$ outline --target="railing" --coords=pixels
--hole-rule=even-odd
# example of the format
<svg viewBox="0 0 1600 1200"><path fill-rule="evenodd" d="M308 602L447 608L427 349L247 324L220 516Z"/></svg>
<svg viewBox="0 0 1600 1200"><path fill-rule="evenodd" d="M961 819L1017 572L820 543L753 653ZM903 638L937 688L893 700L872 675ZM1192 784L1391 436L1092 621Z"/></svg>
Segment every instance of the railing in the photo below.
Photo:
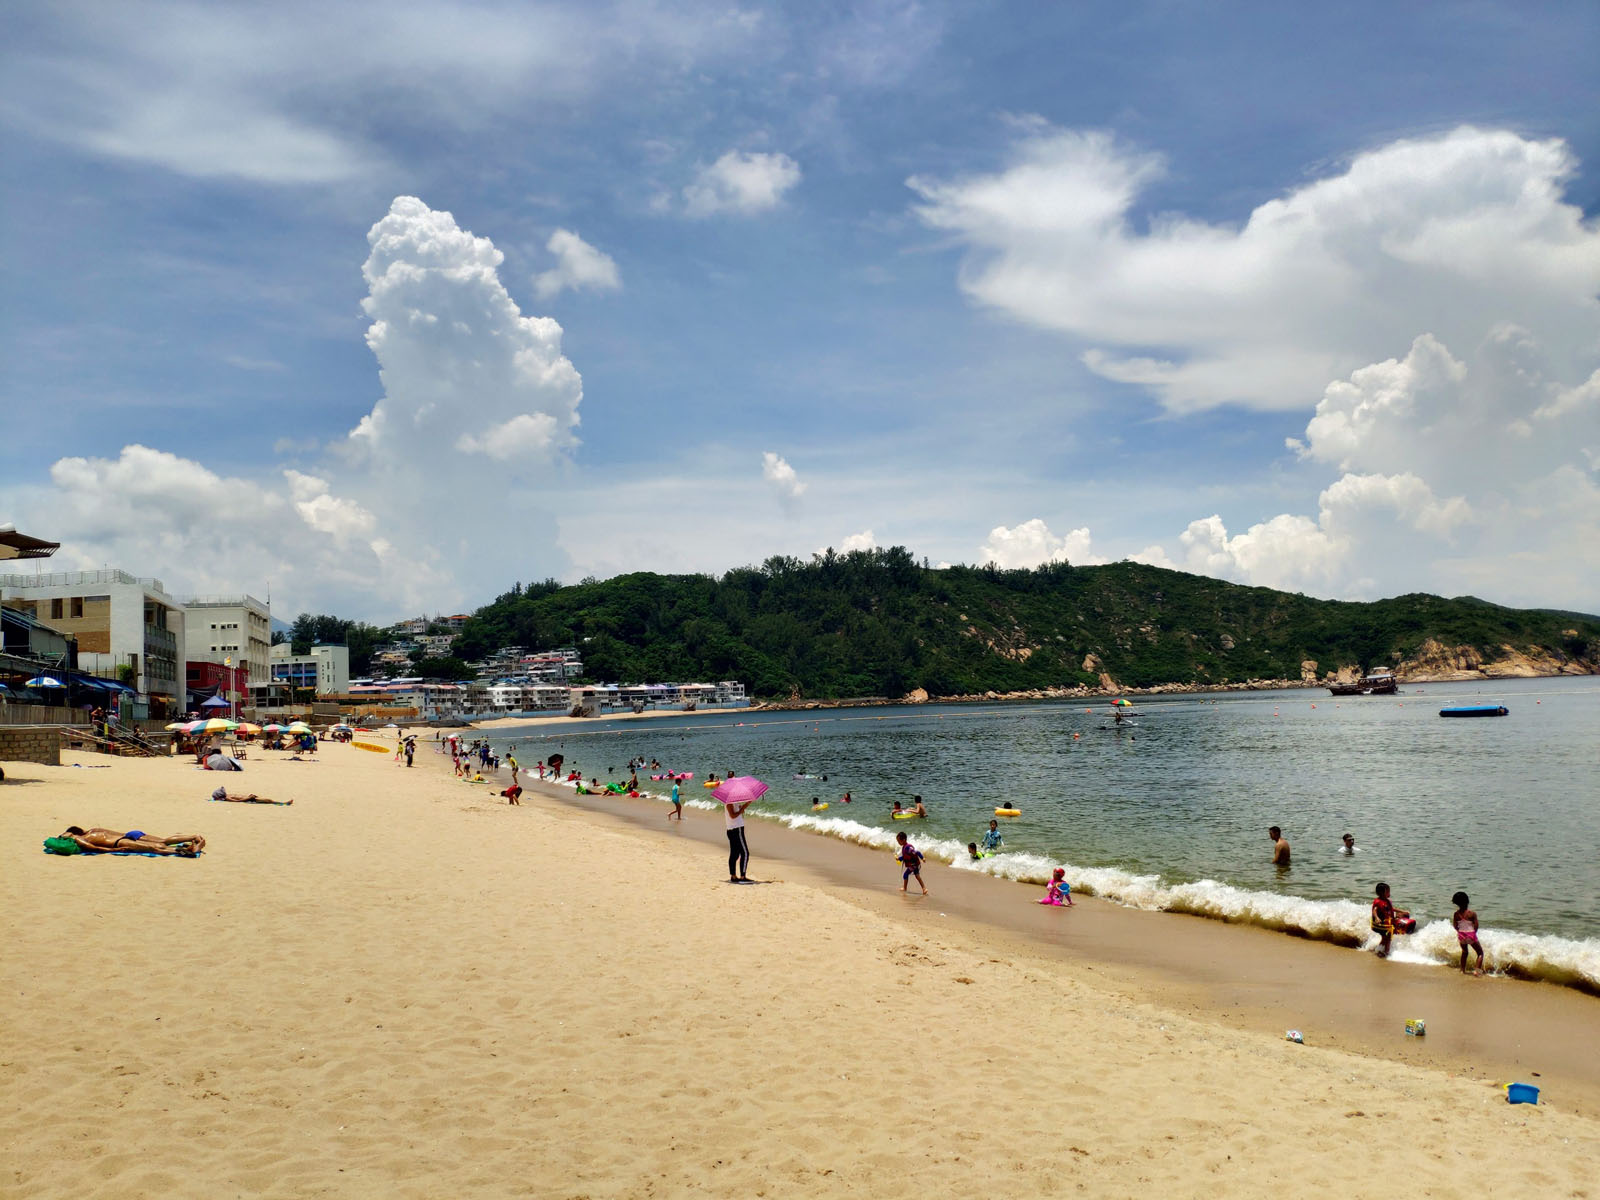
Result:
<svg viewBox="0 0 1600 1200"><path fill-rule="evenodd" d="M87 711L70 707L6 702L0 702L0 725L30 725L35 724L88 726L90 717Z"/></svg>
<svg viewBox="0 0 1600 1200"><path fill-rule="evenodd" d="M229 595L196 595L179 600L184 607L255 607L265 612L269 610L267 603L247 594Z"/></svg>
<svg viewBox="0 0 1600 1200"><path fill-rule="evenodd" d="M95 571L0 575L0 586L22 588L70 586L74 587L116 583L146 587L151 590L165 594L165 587L159 579L148 577L137 577L118 569L103 569Z"/></svg>

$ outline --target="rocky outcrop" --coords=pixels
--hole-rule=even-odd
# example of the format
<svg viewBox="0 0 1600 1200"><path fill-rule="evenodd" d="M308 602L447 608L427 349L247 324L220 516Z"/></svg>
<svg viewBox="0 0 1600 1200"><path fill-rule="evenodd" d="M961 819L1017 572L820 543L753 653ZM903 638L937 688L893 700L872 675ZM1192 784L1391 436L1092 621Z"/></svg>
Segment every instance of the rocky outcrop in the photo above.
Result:
<svg viewBox="0 0 1600 1200"><path fill-rule="evenodd" d="M1432 638L1421 643L1416 652L1396 665L1396 673L1401 682L1443 682L1476 679L1547 677L1561 675L1585 675L1600 672L1600 663L1588 657L1578 656L1540 646L1530 646L1520 650L1509 645L1499 645L1488 657L1471 645L1447 646Z"/></svg>
<svg viewBox="0 0 1600 1200"><path fill-rule="evenodd" d="M1316 660L1307 659L1302 661L1300 665L1301 679L1304 683L1315 683L1317 679L1318 664Z"/></svg>
<svg viewBox="0 0 1600 1200"><path fill-rule="evenodd" d="M927 703L929 699L929 693L924 689L919 687L913 689L904 697L904 702L910 704L920 704Z"/></svg>

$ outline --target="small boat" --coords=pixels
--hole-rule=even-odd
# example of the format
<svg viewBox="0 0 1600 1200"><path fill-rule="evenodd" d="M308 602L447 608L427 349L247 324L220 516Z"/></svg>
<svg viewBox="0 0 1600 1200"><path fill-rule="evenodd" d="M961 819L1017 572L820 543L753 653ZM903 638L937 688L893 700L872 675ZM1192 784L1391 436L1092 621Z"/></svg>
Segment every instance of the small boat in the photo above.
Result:
<svg viewBox="0 0 1600 1200"><path fill-rule="evenodd" d="M1508 707L1497 705L1465 705L1440 708L1439 714L1441 717L1460 718L1483 717L1495 717L1508 715L1509 711Z"/></svg>
<svg viewBox="0 0 1600 1200"><path fill-rule="evenodd" d="M1374 671L1358 682L1349 684L1334 684L1326 685L1333 696L1377 695L1388 695L1397 693L1397 679L1392 671Z"/></svg>

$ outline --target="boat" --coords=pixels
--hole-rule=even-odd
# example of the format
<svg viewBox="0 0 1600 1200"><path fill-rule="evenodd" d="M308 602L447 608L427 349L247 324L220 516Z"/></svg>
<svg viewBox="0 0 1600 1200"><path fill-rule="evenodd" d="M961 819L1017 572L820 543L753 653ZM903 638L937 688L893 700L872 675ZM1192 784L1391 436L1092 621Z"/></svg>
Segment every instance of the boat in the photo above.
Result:
<svg viewBox="0 0 1600 1200"><path fill-rule="evenodd" d="M1366 675L1358 682L1347 684L1334 684L1326 685L1333 696L1386 695L1396 694L1398 687L1397 679L1392 671L1376 671Z"/></svg>
<svg viewBox="0 0 1600 1200"><path fill-rule="evenodd" d="M1502 705L1465 705L1444 707L1439 710L1440 717L1461 718L1484 717L1495 717L1509 715L1509 709Z"/></svg>

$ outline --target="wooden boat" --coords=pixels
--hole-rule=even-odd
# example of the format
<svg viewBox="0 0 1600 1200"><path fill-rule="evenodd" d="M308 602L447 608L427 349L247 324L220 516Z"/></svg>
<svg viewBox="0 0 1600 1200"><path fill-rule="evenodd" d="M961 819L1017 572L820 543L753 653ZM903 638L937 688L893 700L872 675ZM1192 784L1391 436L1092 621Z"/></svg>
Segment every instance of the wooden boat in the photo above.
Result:
<svg viewBox="0 0 1600 1200"><path fill-rule="evenodd" d="M1331 684L1327 687L1333 696L1379 695L1394 695L1398 689L1396 677L1392 671L1377 671L1368 674L1359 682L1348 684Z"/></svg>

